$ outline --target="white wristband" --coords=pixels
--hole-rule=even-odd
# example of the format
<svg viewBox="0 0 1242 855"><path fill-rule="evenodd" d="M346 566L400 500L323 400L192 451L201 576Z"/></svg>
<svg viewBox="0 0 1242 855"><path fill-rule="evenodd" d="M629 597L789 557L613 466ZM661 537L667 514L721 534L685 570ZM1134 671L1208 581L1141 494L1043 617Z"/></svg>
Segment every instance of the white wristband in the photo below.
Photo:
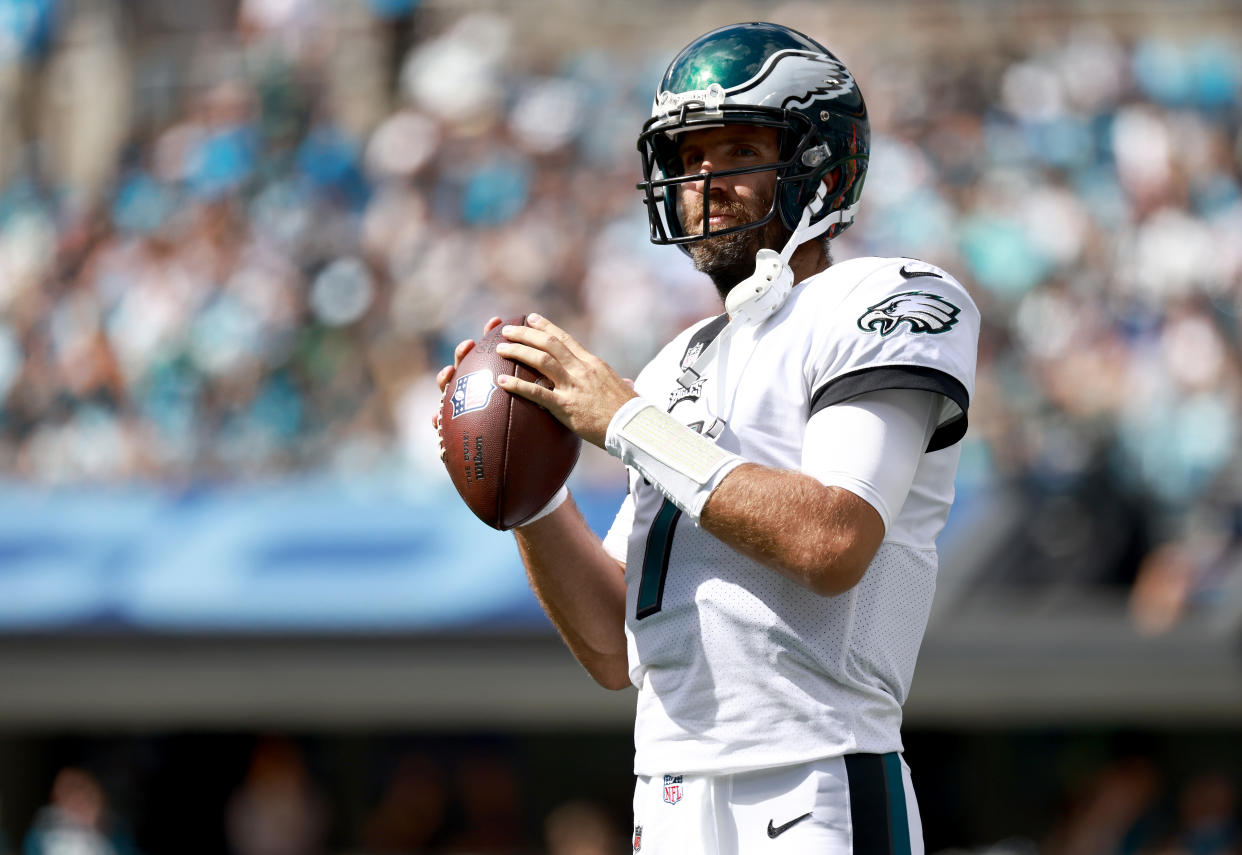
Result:
<svg viewBox="0 0 1242 855"><path fill-rule="evenodd" d="M528 519L523 521L515 527L523 527L531 524L549 515L561 506L569 496L569 492L566 485L562 485L558 491L541 510Z"/></svg>
<svg viewBox="0 0 1242 855"><path fill-rule="evenodd" d="M636 396L619 409L610 422L606 434L605 449L637 471L696 523L710 494L729 472L743 463L744 459L719 447L646 400Z"/></svg>

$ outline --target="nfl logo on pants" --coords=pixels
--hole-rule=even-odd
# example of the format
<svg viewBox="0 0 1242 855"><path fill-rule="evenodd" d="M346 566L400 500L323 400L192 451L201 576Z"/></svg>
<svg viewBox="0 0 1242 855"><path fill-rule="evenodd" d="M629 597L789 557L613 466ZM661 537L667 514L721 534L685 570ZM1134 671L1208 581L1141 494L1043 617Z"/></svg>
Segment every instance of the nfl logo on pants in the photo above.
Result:
<svg viewBox="0 0 1242 855"><path fill-rule="evenodd" d="M669 804L676 804L682 799L683 793L683 776L679 775L664 775L664 801Z"/></svg>

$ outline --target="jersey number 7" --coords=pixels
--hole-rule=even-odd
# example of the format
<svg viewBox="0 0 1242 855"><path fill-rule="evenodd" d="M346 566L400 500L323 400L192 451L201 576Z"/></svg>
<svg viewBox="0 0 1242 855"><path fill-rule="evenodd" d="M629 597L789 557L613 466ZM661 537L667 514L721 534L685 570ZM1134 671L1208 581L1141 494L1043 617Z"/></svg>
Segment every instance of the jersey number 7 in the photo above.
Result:
<svg viewBox="0 0 1242 855"><path fill-rule="evenodd" d="M636 610L636 619L641 620L660 611L676 525L683 512L665 498L656 514L648 534L639 583Z"/></svg>

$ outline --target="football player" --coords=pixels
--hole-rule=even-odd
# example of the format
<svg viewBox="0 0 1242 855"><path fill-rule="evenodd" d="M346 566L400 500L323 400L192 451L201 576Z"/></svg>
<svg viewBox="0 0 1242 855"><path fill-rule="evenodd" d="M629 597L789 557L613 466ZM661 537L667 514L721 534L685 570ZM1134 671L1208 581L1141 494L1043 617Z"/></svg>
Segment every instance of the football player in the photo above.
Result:
<svg viewBox="0 0 1242 855"><path fill-rule="evenodd" d="M922 853L919 813L902 750L900 723L937 578L936 537L946 522L974 379L979 316L966 290L945 270L908 258L858 258L832 263L827 240L852 224L867 170L870 132L864 100L849 70L821 44L785 26L746 22L708 32L684 48L668 67L638 142L652 241L683 248L719 289L726 311L684 330L629 384L564 330L534 315L528 327L506 328L501 352L545 374L552 389L504 376L501 387L543 405L585 440L605 448L629 467L628 496L603 542L591 532L565 491L514 533L532 588L573 653L599 683L612 689L636 685L634 849L650 853ZM454 369L447 366L437 378L443 389Z"/></svg>

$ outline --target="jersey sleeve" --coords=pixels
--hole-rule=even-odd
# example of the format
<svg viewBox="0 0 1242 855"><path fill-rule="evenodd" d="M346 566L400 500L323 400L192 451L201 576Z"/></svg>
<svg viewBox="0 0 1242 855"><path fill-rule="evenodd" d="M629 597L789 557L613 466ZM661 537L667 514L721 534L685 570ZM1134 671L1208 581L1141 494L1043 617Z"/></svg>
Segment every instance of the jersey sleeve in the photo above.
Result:
<svg viewBox="0 0 1242 855"><path fill-rule="evenodd" d="M843 403L822 409L807 424L801 469L825 485L846 489L868 502L878 513L887 532L905 502L912 485L924 450L933 431L932 418L940 403L933 394L920 390L889 389L867 393Z"/></svg>
<svg viewBox="0 0 1242 855"><path fill-rule="evenodd" d="M810 415L863 394L886 389L912 389L930 391L941 397L936 425L925 451L932 452L951 446L965 436L970 401L973 396L980 313L965 288L942 269L909 259L892 259L867 274L822 322L818 322L808 366L811 395Z"/></svg>

